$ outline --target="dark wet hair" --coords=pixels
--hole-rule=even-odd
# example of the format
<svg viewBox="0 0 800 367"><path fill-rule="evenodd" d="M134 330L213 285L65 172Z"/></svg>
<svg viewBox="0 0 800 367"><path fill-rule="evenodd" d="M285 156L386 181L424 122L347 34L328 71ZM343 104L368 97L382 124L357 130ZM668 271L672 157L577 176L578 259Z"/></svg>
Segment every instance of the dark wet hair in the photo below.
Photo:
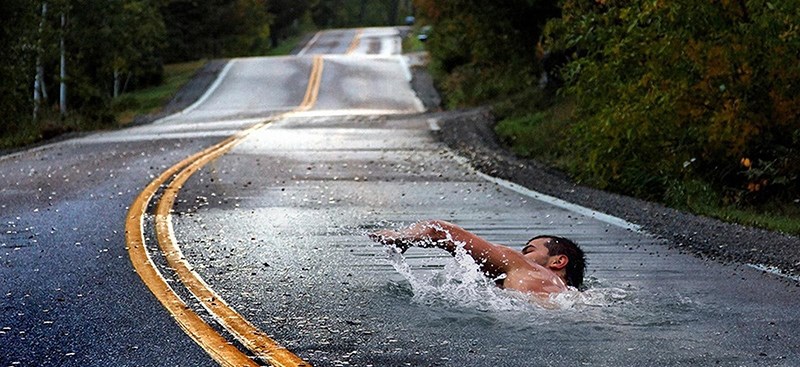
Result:
<svg viewBox="0 0 800 367"><path fill-rule="evenodd" d="M582 290L586 262L584 253L577 244L567 238L549 235L541 235L533 238L528 242L538 239L545 238L550 240L545 245L548 250L548 256L565 255L569 259L565 270L566 285Z"/></svg>

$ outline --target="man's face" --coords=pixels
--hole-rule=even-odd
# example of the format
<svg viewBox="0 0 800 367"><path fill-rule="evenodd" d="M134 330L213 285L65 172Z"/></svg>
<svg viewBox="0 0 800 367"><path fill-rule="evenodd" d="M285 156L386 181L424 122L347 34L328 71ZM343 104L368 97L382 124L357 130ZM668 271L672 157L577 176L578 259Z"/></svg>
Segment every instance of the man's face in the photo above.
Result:
<svg viewBox="0 0 800 367"><path fill-rule="evenodd" d="M545 244L551 239L547 238L540 238L529 241L526 245L522 250L522 254L528 259L533 261L538 264L543 266L547 266L550 258L548 249Z"/></svg>

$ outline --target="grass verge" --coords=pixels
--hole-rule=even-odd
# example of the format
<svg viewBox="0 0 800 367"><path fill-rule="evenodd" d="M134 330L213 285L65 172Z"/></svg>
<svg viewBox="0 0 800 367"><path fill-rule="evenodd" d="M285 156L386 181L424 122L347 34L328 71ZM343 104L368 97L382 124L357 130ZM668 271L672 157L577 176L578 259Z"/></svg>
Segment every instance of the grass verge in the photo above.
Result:
<svg viewBox="0 0 800 367"><path fill-rule="evenodd" d="M19 124L14 130L0 137L0 151L10 151L60 136L67 133L99 130L126 125L130 123L136 115L153 113L159 111L195 73L199 69L205 64L205 60L165 65L164 70L164 82L158 86L143 89L124 94L112 102L112 109L116 122L105 123L76 114L72 114L63 119L59 116L58 111L50 110L44 110L40 119Z"/></svg>
<svg viewBox="0 0 800 367"><path fill-rule="evenodd" d="M70 115L63 119L59 116L58 111L44 110L40 119L36 121L26 121L0 136L0 153L9 152L69 133L91 131L126 126L132 122L136 116L157 113L169 102L182 86L186 84L206 62L205 60L187 62L164 65L164 81L160 85L125 93L115 99L111 103L110 115L106 118L104 123L75 114ZM303 39L302 34L284 40L280 46L268 51L267 56L288 55Z"/></svg>
<svg viewBox="0 0 800 367"><path fill-rule="evenodd" d="M141 115L155 113L162 109L184 84L186 84L190 79L206 62L206 60L199 60L190 62L171 64L164 66L164 82L160 85L123 94L112 103L112 108L115 113L117 123L120 127L129 124L137 115Z"/></svg>
<svg viewBox="0 0 800 367"><path fill-rule="evenodd" d="M283 40L277 47L271 49L267 52L266 56L278 56L289 55L297 46L303 39L305 37L302 35L296 35Z"/></svg>
<svg viewBox="0 0 800 367"><path fill-rule="evenodd" d="M402 48L404 53L421 52L426 50L425 43L418 37L423 34L423 30L416 28L411 32L402 40ZM427 33L424 33L424 36L427 37Z"/></svg>
<svg viewBox="0 0 800 367"><path fill-rule="evenodd" d="M772 230L794 235L800 236L800 205L797 203L769 203L769 209L755 208L715 207L706 206L692 211L697 214L716 218L728 222Z"/></svg>

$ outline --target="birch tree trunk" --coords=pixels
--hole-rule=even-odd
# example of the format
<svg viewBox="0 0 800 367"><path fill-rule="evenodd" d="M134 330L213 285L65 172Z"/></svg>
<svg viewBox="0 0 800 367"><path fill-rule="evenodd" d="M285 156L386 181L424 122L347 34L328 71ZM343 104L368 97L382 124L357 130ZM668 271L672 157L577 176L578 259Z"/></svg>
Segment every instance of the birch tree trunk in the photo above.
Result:
<svg viewBox="0 0 800 367"><path fill-rule="evenodd" d="M120 73L118 68L115 68L113 72L113 98L117 98L119 96L120 92Z"/></svg>
<svg viewBox="0 0 800 367"><path fill-rule="evenodd" d="M60 47L60 87L59 106L62 117L67 114L67 96L66 73L66 55L64 38L64 34L66 30L66 15L62 11L61 18L61 24Z"/></svg>
<svg viewBox="0 0 800 367"><path fill-rule="evenodd" d="M45 91L43 78L42 55L43 51L42 44L43 30L46 18L47 8L47 2L42 3L41 17L38 30L37 53L33 91L34 92L33 97L34 103L33 118L34 120L38 119L42 98L47 99L46 93Z"/></svg>
<svg viewBox="0 0 800 367"><path fill-rule="evenodd" d="M47 89L44 78L44 67L40 65L37 69L37 75L39 79L39 84L42 101L46 104L48 102L49 98L47 91Z"/></svg>

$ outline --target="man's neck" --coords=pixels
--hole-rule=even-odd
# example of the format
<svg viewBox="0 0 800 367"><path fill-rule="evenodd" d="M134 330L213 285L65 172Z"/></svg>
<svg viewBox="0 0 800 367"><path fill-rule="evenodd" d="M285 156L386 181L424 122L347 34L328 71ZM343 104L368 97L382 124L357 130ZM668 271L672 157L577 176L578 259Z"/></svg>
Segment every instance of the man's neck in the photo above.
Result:
<svg viewBox="0 0 800 367"><path fill-rule="evenodd" d="M566 285L568 284L566 276L566 270L564 269L559 269L561 270L555 271L553 272L556 273L564 283Z"/></svg>

